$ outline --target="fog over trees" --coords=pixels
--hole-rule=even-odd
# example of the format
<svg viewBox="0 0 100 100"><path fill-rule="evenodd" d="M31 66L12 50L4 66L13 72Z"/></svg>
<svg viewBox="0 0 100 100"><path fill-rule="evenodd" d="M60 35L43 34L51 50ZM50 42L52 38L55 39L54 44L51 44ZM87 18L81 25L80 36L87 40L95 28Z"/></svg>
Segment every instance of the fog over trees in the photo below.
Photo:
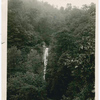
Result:
<svg viewBox="0 0 100 100"><path fill-rule="evenodd" d="M7 67L7 100L94 100L95 96L95 39L95 20L96 16L95 12L96 8L94 2L89 5L83 5L82 8L72 7L72 4L66 4L66 8L60 7L62 8L58 9L45 2L41 2L36 0L8 0L8 34ZM49 48L48 53L45 80L43 79L44 69L43 54L44 56L44 43L45 47Z"/></svg>

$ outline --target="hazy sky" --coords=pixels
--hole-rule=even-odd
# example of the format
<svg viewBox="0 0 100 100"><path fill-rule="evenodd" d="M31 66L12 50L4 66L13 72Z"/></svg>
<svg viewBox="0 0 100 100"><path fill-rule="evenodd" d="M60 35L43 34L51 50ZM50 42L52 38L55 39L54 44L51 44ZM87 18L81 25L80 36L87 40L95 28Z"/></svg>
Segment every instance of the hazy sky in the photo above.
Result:
<svg viewBox="0 0 100 100"><path fill-rule="evenodd" d="M84 4L90 4L91 2L96 3L97 0L38 0L41 1L48 2L50 4L55 6L62 7L60 6L66 7L67 2L68 3L71 3L73 7L74 6L80 7Z"/></svg>

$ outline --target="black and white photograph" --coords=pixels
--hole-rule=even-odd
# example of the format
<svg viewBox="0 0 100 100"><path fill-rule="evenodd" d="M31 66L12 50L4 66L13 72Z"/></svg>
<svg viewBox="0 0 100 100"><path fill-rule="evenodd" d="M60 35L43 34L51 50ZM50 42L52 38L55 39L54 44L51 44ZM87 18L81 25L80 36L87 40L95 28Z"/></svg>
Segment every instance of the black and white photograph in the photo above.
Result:
<svg viewBox="0 0 100 100"><path fill-rule="evenodd" d="M96 100L95 97L95 58L96 24L96 0L7 0L7 39L7 77L6 90L7 88L6 96L6 100ZM4 45L3 43L2 41L2 45Z"/></svg>

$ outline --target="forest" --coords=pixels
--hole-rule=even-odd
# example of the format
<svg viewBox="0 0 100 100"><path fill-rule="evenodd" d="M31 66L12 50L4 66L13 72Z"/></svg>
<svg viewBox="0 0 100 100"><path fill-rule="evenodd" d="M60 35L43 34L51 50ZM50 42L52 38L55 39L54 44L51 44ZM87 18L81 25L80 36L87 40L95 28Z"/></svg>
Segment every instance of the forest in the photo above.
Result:
<svg viewBox="0 0 100 100"><path fill-rule="evenodd" d="M7 100L95 100L95 26L96 10L96 6L93 2L89 5L84 5L80 8L73 6L70 3L66 4L66 8L62 7L58 9L52 5L51 5L46 2L41 2L37 0L8 0L8 22L7 37L8 35L7 42L7 96ZM48 53L45 80L43 78L43 71L44 67L43 58L43 45L45 42L45 46L49 48Z"/></svg>

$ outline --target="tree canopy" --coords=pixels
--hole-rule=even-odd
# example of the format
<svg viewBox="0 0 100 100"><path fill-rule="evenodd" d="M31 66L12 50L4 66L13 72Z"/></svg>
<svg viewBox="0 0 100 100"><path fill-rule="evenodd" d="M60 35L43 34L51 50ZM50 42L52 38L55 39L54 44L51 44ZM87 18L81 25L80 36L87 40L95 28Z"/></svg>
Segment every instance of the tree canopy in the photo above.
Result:
<svg viewBox="0 0 100 100"><path fill-rule="evenodd" d="M74 7L73 8L71 4L67 4L65 10L62 6L59 10L45 2L40 2L36 0L8 0L8 39L7 62L7 100L94 100L95 92L94 93L95 87L95 20L96 16L95 11L96 11L94 2L89 5L84 5L80 8ZM47 65L46 80L43 79L43 70L44 66L43 61L43 46L44 42L49 49L49 53Z"/></svg>

